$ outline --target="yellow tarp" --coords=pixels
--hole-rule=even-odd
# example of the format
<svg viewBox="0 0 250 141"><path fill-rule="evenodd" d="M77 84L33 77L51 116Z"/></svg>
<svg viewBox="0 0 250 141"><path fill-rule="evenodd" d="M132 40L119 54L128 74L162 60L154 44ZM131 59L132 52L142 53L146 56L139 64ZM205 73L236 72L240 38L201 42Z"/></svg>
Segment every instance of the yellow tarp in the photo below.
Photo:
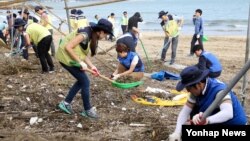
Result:
<svg viewBox="0 0 250 141"><path fill-rule="evenodd" d="M131 96L132 100L136 102L137 103L145 105L158 106L177 106L184 105L186 102L189 95L190 94L184 91L179 92L175 90L171 90L170 93L175 94L177 95L171 99L173 100L166 100L159 98L155 96L151 96L146 98L142 98L138 97L135 95L133 95Z"/></svg>

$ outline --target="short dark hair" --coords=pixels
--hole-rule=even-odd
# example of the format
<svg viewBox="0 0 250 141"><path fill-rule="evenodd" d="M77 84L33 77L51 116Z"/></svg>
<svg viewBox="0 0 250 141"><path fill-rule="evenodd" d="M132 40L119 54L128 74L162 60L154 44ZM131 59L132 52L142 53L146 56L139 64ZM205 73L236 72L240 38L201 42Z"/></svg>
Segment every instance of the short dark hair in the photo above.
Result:
<svg viewBox="0 0 250 141"><path fill-rule="evenodd" d="M203 49L202 45L198 44L194 46L192 51L194 54L195 51L202 50L203 52Z"/></svg>
<svg viewBox="0 0 250 141"><path fill-rule="evenodd" d="M200 9L196 9L196 11L194 11L200 13L201 16L202 14L202 10Z"/></svg>
<svg viewBox="0 0 250 141"><path fill-rule="evenodd" d="M111 16L114 16L116 14L112 13L111 12Z"/></svg>
<svg viewBox="0 0 250 141"><path fill-rule="evenodd" d="M123 14L127 14L127 11L124 11Z"/></svg>
<svg viewBox="0 0 250 141"><path fill-rule="evenodd" d="M118 43L116 46L116 50L118 53L127 52L129 51L129 49L126 45L122 43Z"/></svg>

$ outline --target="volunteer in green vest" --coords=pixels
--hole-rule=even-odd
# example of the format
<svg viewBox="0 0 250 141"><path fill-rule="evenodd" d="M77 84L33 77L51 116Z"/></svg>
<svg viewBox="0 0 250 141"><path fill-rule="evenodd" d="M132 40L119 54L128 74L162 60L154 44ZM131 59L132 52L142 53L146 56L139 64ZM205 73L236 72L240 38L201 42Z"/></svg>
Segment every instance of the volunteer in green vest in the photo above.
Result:
<svg viewBox="0 0 250 141"><path fill-rule="evenodd" d="M162 19L161 25L165 34L164 45L162 51L161 57L161 61L166 62L165 60L166 56L166 53L169 47L171 42L172 42L171 49L172 47L172 50L170 64L171 65L175 63L176 53L177 48L178 44L179 32L179 27L177 23L173 18L172 15L168 15L167 16L168 12L160 11L159 13L159 17L157 17Z"/></svg>
<svg viewBox="0 0 250 141"><path fill-rule="evenodd" d="M89 25L89 23L85 16L83 15L83 11L81 10L77 10L76 15L77 13L77 28L84 28Z"/></svg>
<svg viewBox="0 0 250 141"><path fill-rule="evenodd" d="M74 114L70 104L75 96L80 89L83 102L84 110L79 114L86 117L95 118L99 118L95 110L90 103L90 83L87 75L85 71L88 67L95 72L93 75L98 76L99 74L98 70L92 63L88 55L90 50L92 56L96 55L96 51L98 46L98 40L105 38L109 33L113 37L112 30L112 24L108 20L104 19L100 19L96 25L88 26L84 28L80 28L72 32L65 37L60 45L56 54L56 58L65 69L77 80L74 84L70 89L68 94L65 99L59 103L58 107L63 111L68 114ZM71 61L76 61L81 65L81 69L77 68L79 67L72 66Z"/></svg>
<svg viewBox="0 0 250 141"><path fill-rule="evenodd" d="M35 23L33 23L26 26L26 33L23 34L25 38L26 43L25 47L27 47L31 46L31 42L33 42L37 47L38 54L42 68L42 73L53 72L54 70L54 65L52 60L51 57L48 52L50 48L51 40L52 42L52 37L49 31L44 27L39 24ZM20 32L24 32L26 23L25 21L19 18L15 20L14 27Z"/></svg>
<svg viewBox="0 0 250 141"><path fill-rule="evenodd" d="M123 34L125 34L128 30L128 22L127 11L124 11L123 13L123 17L121 19L121 26Z"/></svg>
<svg viewBox="0 0 250 141"><path fill-rule="evenodd" d="M35 12L39 14L41 17L41 21L40 21L42 26L46 27L49 31L50 32L52 37L51 48L50 47L51 51L51 55L54 56L55 56L55 46L53 40L53 27L51 25L52 23L50 15L45 11L44 10L42 7L38 6L35 7Z"/></svg>

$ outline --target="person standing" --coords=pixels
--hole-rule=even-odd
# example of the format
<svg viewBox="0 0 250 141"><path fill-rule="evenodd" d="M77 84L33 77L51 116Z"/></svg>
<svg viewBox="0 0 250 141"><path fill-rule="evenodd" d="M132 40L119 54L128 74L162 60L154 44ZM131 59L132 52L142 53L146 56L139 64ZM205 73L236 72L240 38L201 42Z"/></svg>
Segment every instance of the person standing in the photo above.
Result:
<svg viewBox="0 0 250 141"><path fill-rule="evenodd" d="M123 34L125 34L127 32L128 28L128 20L127 11L124 11L123 13L123 17L121 19L121 26Z"/></svg>
<svg viewBox="0 0 250 141"><path fill-rule="evenodd" d="M25 38L25 47L27 48L30 46L32 41L37 47L38 54L42 68L42 73L53 72L54 70L54 65L51 57L48 52L49 52L50 46L52 41L52 37L49 31L44 27L39 24L35 23L32 23L26 26L26 32L24 32L26 23L23 19L17 18L19 19L16 19L14 24L14 28L18 30L18 32L23 33L23 34Z"/></svg>
<svg viewBox="0 0 250 141"><path fill-rule="evenodd" d="M165 34L164 44L163 47L161 55L161 61L166 62L165 60L167 51L171 43L171 48L172 50L170 64L171 65L175 63L176 53L178 44L179 34L179 26L176 20L174 20L172 15L168 14L168 12L160 11L159 13L159 17L157 17L162 19L162 22L160 23Z"/></svg>
<svg viewBox="0 0 250 141"><path fill-rule="evenodd" d="M135 29L138 30L138 22L143 22L143 20L139 12L136 12L133 16L129 18L128 23L128 31L131 32L133 31L133 28L137 28Z"/></svg>
<svg viewBox="0 0 250 141"><path fill-rule="evenodd" d="M114 34L115 28L115 14L113 13L112 12L108 18L108 22L109 20L112 24L113 28L112 27L113 30L112 31ZM108 39L108 40L113 41L113 36L109 36Z"/></svg>
<svg viewBox="0 0 250 141"><path fill-rule="evenodd" d="M203 20L201 16L202 15L202 11L201 9L197 9L195 12L195 15L193 15L193 23L195 27L195 32L192 38L190 52L189 56L193 56L195 54L192 52L194 45L195 47L195 44L198 40L199 46L200 44L203 49L203 43L202 39L203 37L204 25Z"/></svg>
<svg viewBox="0 0 250 141"><path fill-rule="evenodd" d="M81 10L77 10L76 15L77 13L77 26L78 30L80 28L84 28L90 25L89 24L89 23L85 16L83 15L83 11Z"/></svg>
<svg viewBox="0 0 250 141"><path fill-rule="evenodd" d="M209 70L201 70L195 66L189 66L184 69L180 74L182 80L176 85L176 90L180 91L186 88L187 91L191 93L186 103L183 107L178 116L175 131L169 135L169 141L181 141L182 125L186 124L201 125L208 125L212 124L217 125L247 125L247 117L244 109L241 104L239 100L233 91L230 91L222 100L211 113L210 115L203 120L202 119L203 114L215 100L218 95L219 95L221 91L225 90L227 88L226 84L218 80L207 77L209 73Z"/></svg>
<svg viewBox="0 0 250 141"><path fill-rule="evenodd" d="M134 52L136 52L136 48L138 40L138 34L139 34L137 30L133 30L133 32L128 32L122 35L117 39L116 44L121 44L119 43L125 44L129 51Z"/></svg>
<svg viewBox="0 0 250 141"><path fill-rule="evenodd" d="M70 24L72 28L72 30L76 30L77 28L77 13L76 15L77 11L76 9L72 9L70 12L70 17L69 21L70 19Z"/></svg>
<svg viewBox="0 0 250 141"><path fill-rule="evenodd" d="M45 11L44 10L42 7L38 6L35 7L35 12L39 14L41 17L41 21L40 21L42 26L46 27L49 31L51 34L52 38L51 47L50 46L51 51L51 55L54 56L55 56L55 46L53 40L53 27L51 25L52 23L50 15Z"/></svg>
<svg viewBox="0 0 250 141"><path fill-rule="evenodd" d="M71 107L71 103L74 97L75 97L79 90L81 90L81 95L82 97L84 110L80 114L81 116L93 118L95 119L99 117L95 110L90 103L90 83L86 71L89 68L96 73L92 74L98 77L99 73L95 65L93 65L88 55L90 50L92 56L96 55L98 44L98 40L104 39L108 33L113 37L112 30L112 24L108 20L104 19L100 19L97 24L92 26L88 26L84 28L81 28L72 32L65 37L59 47L56 53L56 57L62 66L64 68L77 80L74 84L70 89L65 99L59 103L58 107L64 112L68 114L73 114L73 111ZM71 64L72 61L76 61L80 64L81 68L76 67Z"/></svg>

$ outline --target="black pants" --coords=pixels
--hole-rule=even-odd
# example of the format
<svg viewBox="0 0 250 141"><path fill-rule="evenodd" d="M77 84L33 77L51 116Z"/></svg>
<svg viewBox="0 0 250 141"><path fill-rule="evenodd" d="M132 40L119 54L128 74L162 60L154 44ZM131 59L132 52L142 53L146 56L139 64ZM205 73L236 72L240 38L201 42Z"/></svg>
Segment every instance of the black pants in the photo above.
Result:
<svg viewBox="0 0 250 141"><path fill-rule="evenodd" d="M124 35L127 31L127 27L129 26L125 25L121 25L122 31Z"/></svg>
<svg viewBox="0 0 250 141"><path fill-rule="evenodd" d="M193 50L193 46L194 47L197 40L198 40L200 46L201 44L202 48L203 49L204 49L203 46L203 42L202 41L203 35L200 35L200 38L195 37L198 35L196 34L194 34L191 42L190 55L193 55L194 54Z"/></svg>
<svg viewBox="0 0 250 141"><path fill-rule="evenodd" d="M52 37L53 36L49 35L45 37L38 43L37 48L38 54L42 68L43 73L44 72L48 72L49 70L53 70L54 68L53 62L51 57L49 53L50 46L52 41ZM49 69L48 67L49 65Z"/></svg>
<svg viewBox="0 0 250 141"><path fill-rule="evenodd" d="M209 75L210 78L216 78L220 76L221 72L221 71L217 72L210 72Z"/></svg>

